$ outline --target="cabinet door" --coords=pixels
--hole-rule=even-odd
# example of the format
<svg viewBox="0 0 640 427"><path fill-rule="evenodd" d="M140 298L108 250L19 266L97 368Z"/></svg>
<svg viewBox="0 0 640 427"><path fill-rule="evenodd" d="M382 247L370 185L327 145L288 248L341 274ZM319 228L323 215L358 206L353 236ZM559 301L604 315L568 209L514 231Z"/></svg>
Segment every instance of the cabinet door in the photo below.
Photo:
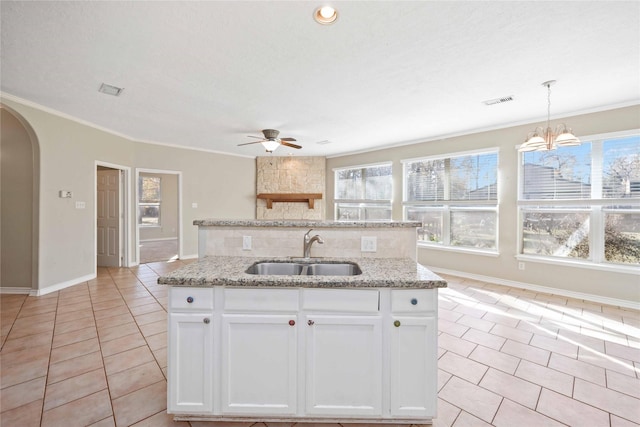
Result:
<svg viewBox="0 0 640 427"><path fill-rule="evenodd" d="M204 313L189 313L187 314L170 314L169 318L168 389L168 413L175 413L186 412L191 413L211 413L213 409L212 385L213 325L211 321L212 315Z"/></svg>
<svg viewBox="0 0 640 427"><path fill-rule="evenodd" d="M391 341L390 346L391 416L407 416L434 417L436 406L437 380L437 356L436 339L437 335L435 317L409 317L393 316L393 324L390 328Z"/></svg>
<svg viewBox="0 0 640 427"><path fill-rule="evenodd" d="M306 349L306 414L325 415L368 416L381 415L382 347L381 318L377 316L341 316L307 315L305 319Z"/></svg>
<svg viewBox="0 0 640 427"><path fill-rule="evenodd" d="M222 385L222 413L227 414L294 414L296 410L297 356L297 315L269 315L225 314L222 318Z"/></svg>

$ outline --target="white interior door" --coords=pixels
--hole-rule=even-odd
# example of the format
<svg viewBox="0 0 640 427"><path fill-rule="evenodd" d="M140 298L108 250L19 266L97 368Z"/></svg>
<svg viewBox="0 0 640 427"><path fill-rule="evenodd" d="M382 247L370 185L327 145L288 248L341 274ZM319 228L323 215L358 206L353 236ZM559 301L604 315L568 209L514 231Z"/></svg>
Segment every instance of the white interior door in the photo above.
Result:
<svg viewBox="0 0 640 427"><path fill-rule="evenodd" d="M121 171L116 169L99 169L97 172L97 265L104 267L114 266L119 267L121 263L120 221L121 215L120 193L121 183Z"/></svg>

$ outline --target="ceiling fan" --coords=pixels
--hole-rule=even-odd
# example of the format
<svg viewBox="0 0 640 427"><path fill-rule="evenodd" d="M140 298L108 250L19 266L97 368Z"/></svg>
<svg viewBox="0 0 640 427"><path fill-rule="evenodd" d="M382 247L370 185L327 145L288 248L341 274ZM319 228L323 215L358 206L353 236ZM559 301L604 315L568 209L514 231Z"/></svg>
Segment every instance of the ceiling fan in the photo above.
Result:
<svg viewBox="0 0 640 427"><path fill-rule="evenodd" d="M261 131L263 132L264 137L249 136L247 137L260 139L257 141L239 144L237 145L240 146L258 143L262 143L266 150L266 151L270 153L276 150L280 145L286 146L297 149L303 148L301 146L296 144L290 143L297 140L296 139L287 137L288 138L278 138L280 131L273 129L265 129Z"/></svg>

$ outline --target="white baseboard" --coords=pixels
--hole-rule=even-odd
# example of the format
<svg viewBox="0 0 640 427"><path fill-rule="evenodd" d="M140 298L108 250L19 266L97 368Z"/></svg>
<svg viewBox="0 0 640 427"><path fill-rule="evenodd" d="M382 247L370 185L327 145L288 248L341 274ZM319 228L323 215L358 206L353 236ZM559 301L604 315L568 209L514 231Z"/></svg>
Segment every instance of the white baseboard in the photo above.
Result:
<svg viewBox="0 0 640 427"><path fill-rule="evenodd" d="M178 236L174 237L160 238L139 240L140 243L150 242L163 241L175 240L179 239L176 237Z"/></svg>
<svg viewBox="0 0 640 427"><path fill-rule="evenodd" d="M198 258L198 254L192 254L190 255L185 255L178 258L182 259L194 259Z"/></svg>
<svg viewBox="0 0 640 427"><path fill-rule="evenodd" d="M571 291L558 288L549 287L514 281L494 277L475 274L452 270L435 267L427 267L433 271L439 273L492 283L539 292L595 302L615 306L633 309L640 310L640 302L607 297L598 295Z"/></svg>
<svg viewBox="0 0 640 427"><path fill-rule="evenodd" d="M28 294L30 293L32 289L31 288L23 287L0 287L0 294Z"/></svg>
<svg viewBox="0 0 640 427"><path fill-rule="evenodd" d="M96 278L96 274L88 274L90 275L83 276L76 278L63 282L49 286L45 288L33 290L33 288L30 292L30 296L40 296L44 295L67 288L71 286L76 285L89 280Z"/></svg>

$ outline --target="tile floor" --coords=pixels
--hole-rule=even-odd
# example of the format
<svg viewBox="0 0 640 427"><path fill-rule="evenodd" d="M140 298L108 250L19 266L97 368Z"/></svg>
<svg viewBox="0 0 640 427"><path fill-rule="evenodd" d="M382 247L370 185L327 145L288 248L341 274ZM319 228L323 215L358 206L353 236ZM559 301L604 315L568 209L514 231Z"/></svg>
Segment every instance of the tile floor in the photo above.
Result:
<svg viewBox="0 0 640 427"><path fill-rule="evenodd" d="M172 261L178 259L178 239L173 239L169 240L147 241L141 241L139 249L140 263L147 263L167 261Z"/></svg>
<svg viewBox="0 0 640 427"><path fill-rule="evenodd" d="M637 311L453 277L446 277L451 287L440 291L439 336L439 407L434 426L632 426L640 423L640 315ZM166 412L166 320L167 288L156 284L157 275L184 265L182 260L171 263L154 263L128 269L100 269L97 279L44 296L1 295L0 408L0 425L4 427L53 426L190 426L186 422L174 424ZM216 423L191 423L192 427L212 426Z"/></svg>

